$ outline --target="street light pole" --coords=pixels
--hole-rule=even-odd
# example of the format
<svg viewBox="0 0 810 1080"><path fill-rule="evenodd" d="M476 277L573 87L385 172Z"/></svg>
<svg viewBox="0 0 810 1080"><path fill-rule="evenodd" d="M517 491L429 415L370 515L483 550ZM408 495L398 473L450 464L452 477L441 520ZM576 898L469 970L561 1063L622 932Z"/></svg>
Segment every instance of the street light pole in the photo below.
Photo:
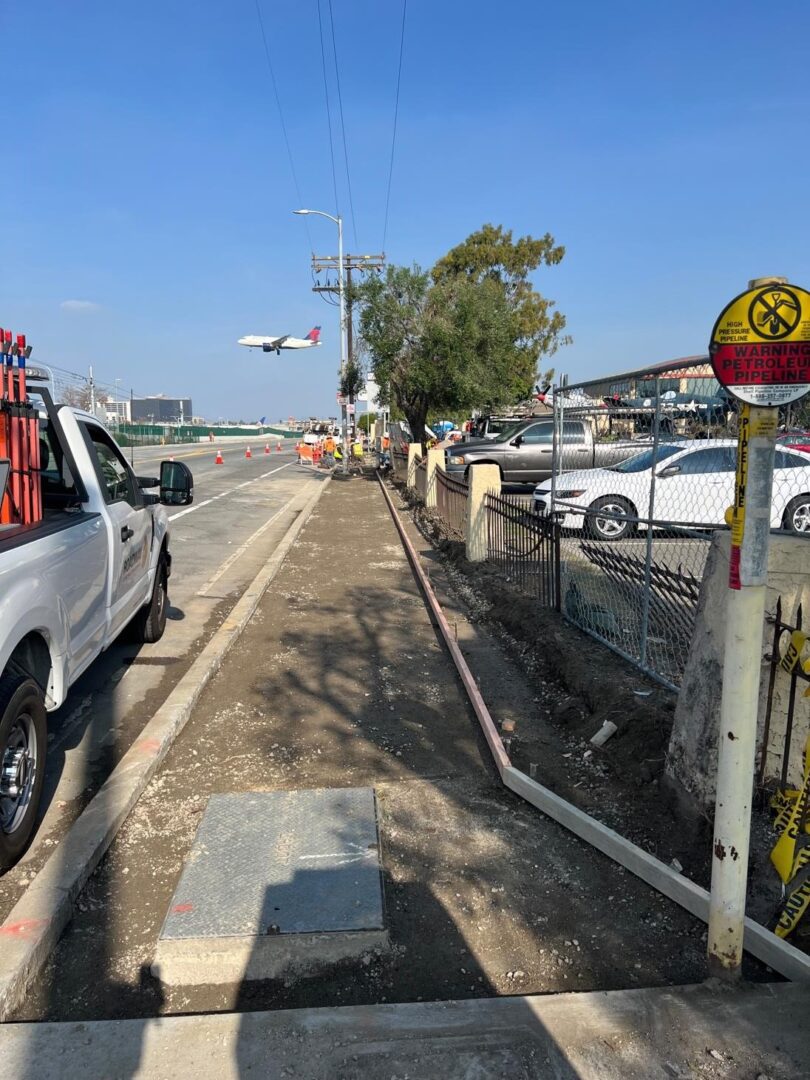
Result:
<svg viewBox="0 0 810 1080"><path fill-rule="evenodd" d="M347 362L345 343L346 337L344 268L343 249L343 221L340 215L335 216L323 211L307 209L300 209L292 212L299 215L313 215L322 216L334 222L338 229L338 268L340 337L340 364L339 373L341 382L346 372ZM346 404L341 405L343 433L343 454L342 471L348 475L349 466L348 410Z"/></svg>

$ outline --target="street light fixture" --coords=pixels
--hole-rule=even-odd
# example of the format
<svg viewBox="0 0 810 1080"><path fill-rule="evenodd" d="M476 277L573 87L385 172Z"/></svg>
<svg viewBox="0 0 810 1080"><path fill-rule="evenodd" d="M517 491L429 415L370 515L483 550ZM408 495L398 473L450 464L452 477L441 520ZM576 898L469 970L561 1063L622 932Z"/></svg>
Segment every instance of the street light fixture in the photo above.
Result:
<svg viewBox="0 0 810 1080"><path fill-rule="evenodd" d="M345 306L343 252L343 223L341 215L334 216L324 211L302 208L292 212L297 215L313 215L325 217L335 223L338 229L339 316L340 320L340 375L342 379L345 374L347 365L345 342ZM348 436L348 414L347 405L341 406L343 417L343 456L342 471L348 474L349 445Z"/></svg>

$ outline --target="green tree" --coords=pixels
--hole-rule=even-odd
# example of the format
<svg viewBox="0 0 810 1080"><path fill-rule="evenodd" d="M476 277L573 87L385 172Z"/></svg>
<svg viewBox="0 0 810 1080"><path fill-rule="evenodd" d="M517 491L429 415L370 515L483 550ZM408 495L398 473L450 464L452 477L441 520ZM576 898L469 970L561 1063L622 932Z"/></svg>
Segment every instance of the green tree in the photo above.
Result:
<svg viewBox="0 0 810 1080"><path fill-rule="evenodd" d="M563 248L555 247L550 236L538 241L528 237L512 242L511 233L487 225L437 263L432 271L389 265L384 275L370 278L356 288L354 298L361 305L360 334L384 402L399 408L408 420L414 439L422 441L427 413L465 413L476 407L503 407L529 395L537 375L537 363L541 354L549 355L568 340L562 334L565 318L553 309L553 302L536 293L527 276L543 262L552 266L562 258Z"/></svg>
<svg viewBox="0 0 810 1080"><path fill-rule="evenodd" d="M527 236L513 240L512 230L486 223L438 261L431 272L435 282L461 276L472 281L492 281L501 286L516 316L518 331L516 346L527 350L537 364L540 358L553 355L559 347L571 343L571 337L565 333L566 317L556 309L555 302L536 291L529 276L541 266L551 267L560 264L565 254L565 247L557 244L549 233L538 239ZM534 381L543 387L553 381L554 368L543 370L536 368Z"/></svg>

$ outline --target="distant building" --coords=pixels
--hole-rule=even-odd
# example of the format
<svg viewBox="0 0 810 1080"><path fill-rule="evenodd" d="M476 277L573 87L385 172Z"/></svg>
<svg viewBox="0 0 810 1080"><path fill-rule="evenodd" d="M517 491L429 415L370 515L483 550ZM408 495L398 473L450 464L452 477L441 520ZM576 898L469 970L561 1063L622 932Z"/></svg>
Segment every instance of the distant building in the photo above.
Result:
<svg viewBox="0 0 810 1080"><path fill-rule="evenodd" d="M126 400L108 400L104 402L102 407L106 412L106 422L109 424L117 424L129 422L131 419L130 402L127 398Z"/></svg>
<svg viewBox="0 0 810 1080"><path fill-rule="evenodd" d="M177 399L166 397L162 395L156 395L140 398L133 398L131 405L131 421L136 422L153 422L157 423L184 422L190 422L193 415L192 400L189 398Z"/></svg>

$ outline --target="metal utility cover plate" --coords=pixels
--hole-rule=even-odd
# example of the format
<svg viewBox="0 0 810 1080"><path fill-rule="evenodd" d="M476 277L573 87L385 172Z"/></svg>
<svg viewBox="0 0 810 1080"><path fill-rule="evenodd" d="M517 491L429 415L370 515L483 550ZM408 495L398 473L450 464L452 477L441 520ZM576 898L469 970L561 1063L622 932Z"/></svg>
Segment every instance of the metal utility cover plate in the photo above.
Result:
<svg viewBox="0 0 810 1080"><path fill-rule="evenodd" d="M372 788L263 792L215 795L209 799L160 936L162 940L195 938L305 934L383 929L384 922L375 798Z"/></svg>

